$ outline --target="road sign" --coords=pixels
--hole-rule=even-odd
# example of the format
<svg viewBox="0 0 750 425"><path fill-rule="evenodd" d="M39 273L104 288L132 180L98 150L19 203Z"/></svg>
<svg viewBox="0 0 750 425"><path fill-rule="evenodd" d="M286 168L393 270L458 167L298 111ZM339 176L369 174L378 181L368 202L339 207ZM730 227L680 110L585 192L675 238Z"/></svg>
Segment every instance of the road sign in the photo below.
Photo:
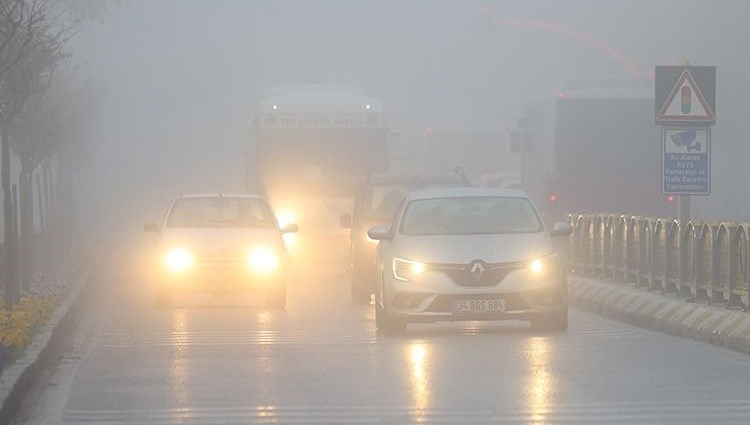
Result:
<svg viewBox="0 0 750 425"><path fill-rule="evenodd" d="M662 193L670 195L710 195L710 127L691 128L677 127L666 127L662 129L663 141L662 166Z"/></svg>
<svg viewBox="0 0 750 425"><path fill-rule="evenodd" d="M715 93L716 67L672 66L657 66L655 73L655 119L657 124L668 125L677 125L686 123L690 125L714 125L716 117Z"/></svg>

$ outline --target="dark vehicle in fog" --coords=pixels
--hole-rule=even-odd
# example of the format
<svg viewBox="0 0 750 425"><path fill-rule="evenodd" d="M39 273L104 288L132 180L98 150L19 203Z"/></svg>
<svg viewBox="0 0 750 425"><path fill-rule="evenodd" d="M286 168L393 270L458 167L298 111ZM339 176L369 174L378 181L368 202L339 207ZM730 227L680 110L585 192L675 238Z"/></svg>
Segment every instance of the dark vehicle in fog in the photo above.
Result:
<svg viewBox="0 0 750 425"><path fill-rule="evenodd" d="M405 197L410 191L423 189L449 187L472 186L465 176L457 173L435 174L375 174L370 176L361 187L357 196L351 213L342 214L340 220L342 227L351 229L350 237L351 241L351 297L353 302L360 303L368 303L374 288L373 282L375 253L378 242L367 237L367 229L379 224L390 224Z"/></svg>
<svg viewBox="0 0 750 425"><path fill-rule="evenodd" d="M676 208L660 190L660 133L654 124L653 109L654 95L653 82L647 79L570 79L559 90L531 103L524 112L512 137L511 150L521 153L521 184L537 204L548 222L563 219L569 212L627 212L646 215L665 216L674 215Z"/></svg>
<svg viewBox="0 0 750 425"><path fill-rule="evenodd" d="M381 102L354 89L340 86L309 84L283 86L269 90L259 103L257 111L251 122L248 153L247 176L249 189L265 196L278 212L283 209L304 220L306 215L319 213L316 208L310 209L309 204L324 204L326 200L353 199L359 183L370 173L385 171L388 167L388 154L387 133Z"/></svg>
<svg viewBox="0 0 750 425"><path fill-rule="evenodd" d="M267 305L271 307L284 307L286 303L287 267L286 251L281 234L298 231L294 223L281 229L273 212L264 198L250 195L196 194L179 196L173 200L161 224L147 224L144 230L159 233L160 237L158 258L156 259L158 280L155 289L155 303L160 306L168 305L174 293L208 293L217 294L247 292L262 292L266 294Z"/></svg>
<svg viewBox="0 0 750 425"><path fill-rule="evenodd" d="M406 198L391 226L379 225L368 230L368 237L379 241L376 264L375 312L377 328L387 332L404 330L408 323L450 321L518 319L530 321L535 328L550 330L563 330L567 328L567 279L564 266L553 245L552 236L569 236L573 228L567 223L558 223L551 232L547 230L535 206L523 191L509 189L453 188L412 192Z"/></svg>
<svg viewBox="0 0 750 425"><path fill-rule="evenodd" d="M322 84L299 84L270 88L261 99L249 127L247 167L247 183L249 191L262 194L268 199L282 222L293 221L303 227L303 232L288 238L290 254L298 265L305 264L316 265L327 263L329 269L346 270L347 234L339 227L338 218L343 212L351 209L359 184L371 173L383 172L389 168L388 143L389 132L381 102L357 89L345 86Z"/></svg>

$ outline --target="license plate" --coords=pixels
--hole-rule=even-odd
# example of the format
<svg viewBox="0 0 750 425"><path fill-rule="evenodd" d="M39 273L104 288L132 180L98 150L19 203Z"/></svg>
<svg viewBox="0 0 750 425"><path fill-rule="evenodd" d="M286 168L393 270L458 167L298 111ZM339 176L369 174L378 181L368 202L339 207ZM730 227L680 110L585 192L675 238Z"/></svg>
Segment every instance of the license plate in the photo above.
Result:
<svg viewBox="0 0 750 425"><path fill-rule="evenodd" d="M505 311L505 300L501 299L482 299L480 300L457 300L453 302L453 313L501 313Z"/></svg>

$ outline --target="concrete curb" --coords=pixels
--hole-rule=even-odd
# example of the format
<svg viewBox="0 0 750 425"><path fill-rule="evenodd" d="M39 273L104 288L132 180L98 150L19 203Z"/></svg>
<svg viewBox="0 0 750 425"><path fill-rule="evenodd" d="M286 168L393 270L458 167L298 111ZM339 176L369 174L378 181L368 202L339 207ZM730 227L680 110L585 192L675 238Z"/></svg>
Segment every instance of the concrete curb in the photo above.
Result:
<svg viewBox="0 0 750 425"><path fill-rule="evenodd" d="M612 318L655 330L700 341L750 354L750 314L737 310L729 310L722 307L696 303L688 303L683 299L635 288L627 285L574 276L571 276L569 286L569 299L572 304L590 311Z"/></svg>
<svg viewBox="0 0 750 425"><path fill-rule="evenodd" d="M21 406L24 398L45 367L54 357L64 343L67 336L75 329L85 309L84 305L90 299L94 285L92 277L98 261L87 268L83 274L79 277L55 309L47 322L26 348L22 356L0 374L0 424L9 424Z"/></svg>

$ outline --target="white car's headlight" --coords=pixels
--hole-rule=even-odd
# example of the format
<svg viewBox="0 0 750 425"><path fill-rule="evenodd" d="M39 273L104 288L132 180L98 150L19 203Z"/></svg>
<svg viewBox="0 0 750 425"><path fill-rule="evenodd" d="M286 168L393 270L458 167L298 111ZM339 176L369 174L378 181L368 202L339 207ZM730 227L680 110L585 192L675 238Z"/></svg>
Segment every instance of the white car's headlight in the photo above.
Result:
<svg viewBox="0 0 750 425"><path fill-rule="evenodd" d="M167 253L165 260L165 264L171 271L180 273L185 271L193 266L194 260L194 255L189 251L185 249L173 249Z"/></svg>
<svg viewBox="0 0 750 425"><path fill-rule="evenodd" d="M398 258L394 258L392 268L394 277L399 280L404 281L408 281L421 274L427 270L427 265L423 263Z"/></svg>
<svg viewBox="0 0 750 425"><path fill-rule="evenodd" d="M247 254L247 265L255 272L261 274L268 274L273 273L280 267L281 260L276 251L267 247L256 247Z"/></svg>

